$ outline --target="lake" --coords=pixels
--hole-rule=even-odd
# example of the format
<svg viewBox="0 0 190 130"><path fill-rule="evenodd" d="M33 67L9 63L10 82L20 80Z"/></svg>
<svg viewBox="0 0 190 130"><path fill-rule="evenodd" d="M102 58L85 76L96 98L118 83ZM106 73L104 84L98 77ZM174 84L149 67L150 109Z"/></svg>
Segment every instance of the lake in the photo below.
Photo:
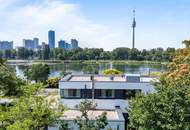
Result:
<svg viewBox="0 0 190 130"><path fill-rule="evenodd" d="M50 76L59 76L61 71L63 70L67 70L65 71L70 72L73 74L84 74L87 67L88 68L90 66L96 70L99 74L103 74L102 73L105 69L109 69L112 68L117 69L125 73L132 73L146 75L150 72L154 72L156 71L163 72L167 70L167 69L166 65L158 64L136 64L118 63L120 64L114 63L95 63L91 64L83 63L55 63L53 64L49 64L50 70ZM16 74L21 77L24 77L24 71L28 66L29 65L19 64L10 64L12 65L8 65L12 67L16 70Z"/></svg>

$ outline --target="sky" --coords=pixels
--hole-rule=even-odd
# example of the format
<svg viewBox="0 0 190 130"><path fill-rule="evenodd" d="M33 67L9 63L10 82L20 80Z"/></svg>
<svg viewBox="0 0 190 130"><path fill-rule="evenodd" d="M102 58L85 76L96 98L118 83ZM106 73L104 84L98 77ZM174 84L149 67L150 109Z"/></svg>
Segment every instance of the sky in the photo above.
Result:
<svg viewBox="0 0 190 130"><path fill-rule="evenodd" d="M170 47L181 48L182 47L181 41L185 39L190 39L190 8L189 10L190 0L0 0L0 40L14 41L14 46L22 46L23 39L31 39L35 37L39 38L41 42L48 42L48 30L55 30L56 34L56 43L62 39L70 42L71 37L77 39L80 47L97 48L103 48L106 50L111 50L117 47L132 47L132 29L133 9L136 9L136 20L137 24L136 31L136 40L135 47L139 49L149 49L159 47L165 48Z"/></svg>

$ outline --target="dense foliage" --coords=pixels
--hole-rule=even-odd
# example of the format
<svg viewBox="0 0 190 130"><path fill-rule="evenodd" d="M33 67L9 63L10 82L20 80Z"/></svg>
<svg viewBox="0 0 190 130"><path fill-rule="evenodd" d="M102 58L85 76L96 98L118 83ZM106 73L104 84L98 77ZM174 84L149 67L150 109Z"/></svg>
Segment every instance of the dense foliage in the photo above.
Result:
<svg viewBox="0 0 190 130"><path fill-rule="evenodd" d="M85 100L83 101L75 107L82 113L80 117L78 117L75 119L75 123L78 125L80 130L100 130L104 129L107 125L108 124L106 115L108 114L106 113L105 112L100 115L94 119L89 119L88 115L90 110L94 110L94 106L95 107L92 102L88 100Z"/></svg>
<svg viewBox="0 0 190 130"><path fill-rule="evenodd" d="M4 64L4 60L0 59L1 63L0 64L0 95L8 96L12 96L19 95L21 87L21 85L24 85L25 83L24 81L17 77L15 71Z"/></svg>
<svg viewBox="0 0 190 130"><path fill-rule="evenodd" d="M108 69L106 70L105 71L104 69L103 74L108 75L117 75L122 74L122 72L118 70L114 69Z"/></svg>
<svg viewBox="0 0 190 130"><path fill-rule="evenodd" d="M141 95L132 101L130 105L129 113L130 123L130 127L139 130L189 130L190 128L190 119L189 115L190 113L189 109L190 105L190 49L181 49L176 52L173 61L169 66L169 71L161 76L160 81L161 82L155 83L156 88L156 92L151 94L146 95Z"/></svg>
<svg viewBox="0 0 190 130"><path fill-rule="evenodd" d="M156 61L171 61L171 58L174 52L175 52L175 48L168 48L165 50L162 48L157 48L149 50L142 49L144 50L132 49L123 47L117 48L111 51L105 51L101 48L87 48L81 49L83 48L78 48L70 50L60 49L62 48L56 48L52 50L49 49L48 45L46 45L43 50L38 50L40 51L35 52L31 50L28 50L22 47L17 50L12 50L0 51L0 57L3 57L9 59L37 59L46 60L50 59L65 60L136 60L143 61L141 60Z"/></svg>
<svg viewBox="0 0 190 130"><path fill-rule="evenodd" d="M43 88L41 84L34 84L32 85L27 85L22 87L23 95L17 99L16 98L12 104L13 105L6 106L8 105L2 106L1 104L0 108L0 112L1 114L0 119L1 129L5 128L8 130L41 130L46 128L57 123L57 119L59 118L63 111L62 107L58 107L58 109L54 110L55 108L54 102L50 100L47 100L46 96L44 95L38 95L39 91L40 93L41 88Z"/></svg>
<svg viewBox="0 0 190 130"><path fill-rule="evenodd" d="M31 80L35 80L37 82L45 82L48 78L49 72L50 74L50 69L48 65L47 64L43 64L42 63L38 64L33 64L32 66L28 66L30 67L25 71L25 75L27 78L27 79Z"/></svg>
<svg viewBox="0 0 190 130"><path fill-rule="evenodd" d="M46 80L45 84L48 85L45 87L50 88L58 88L59 84L59 82L60 78L58 77L50 77Z"/></svg>
<svg viewBox="0 0 190 130"><path fill-rule="evenodd" d="M186 48L190 48L190 40L185 40L181 42L184 44L185 44Z"/></svg>

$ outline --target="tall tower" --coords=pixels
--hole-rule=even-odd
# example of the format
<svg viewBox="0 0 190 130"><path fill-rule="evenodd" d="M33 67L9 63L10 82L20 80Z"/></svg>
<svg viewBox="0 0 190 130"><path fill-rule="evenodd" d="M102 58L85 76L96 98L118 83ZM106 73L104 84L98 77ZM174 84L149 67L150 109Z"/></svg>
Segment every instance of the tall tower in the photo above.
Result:
<svg viewBox="0 0 190 130"><path fill-rule="evenodd" d="M55 47L55 31L51 30L48 32L48 41L50 49L56 48Z"/></svg>
<svg viewBox="0 0 190 130"><path fill-rule="evenodd" d="M135 10L133 10L133 21L132 26L133 30L132 43L132 47L134 50L135 46L135 31L136 25L135 14Z"/></svg>

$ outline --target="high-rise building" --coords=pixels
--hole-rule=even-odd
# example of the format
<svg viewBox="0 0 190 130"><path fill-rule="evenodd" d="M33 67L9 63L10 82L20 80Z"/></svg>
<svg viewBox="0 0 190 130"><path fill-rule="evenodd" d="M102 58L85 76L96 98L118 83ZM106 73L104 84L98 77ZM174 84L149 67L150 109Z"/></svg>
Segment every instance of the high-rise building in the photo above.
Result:
<svg viewBox="0 0 190 130"><path fill-rule="evenodd" d="M39 44L39 39L37 38L32 39L34 40L30 39L23 39L23 46L28 49L30 50L37 51Z"/></svg>
<svg viewBox="0 0 190 130"><path fill-rule="evenodd" d="M42 49L44 49L46 45L46 43L44 42L42 42Z"/></svg>
<svg viewBox="0 0 190 130"><path fill-rule="evenodd" d="M71 49L79 48L78 47L78 41L75 39L71 39Z"/></svg>
<svg viewBox="0 0 190 130"><path fill-rule="evenodd" d="M55 31L51 30L48 32L48 41L50 49L56 48L55 47Z"/></svg>
<svg viewBox="0 0 190 130"><path fill-rule="evenodd" d="M39 45L39 38L34 38L33 41L34 41L35 49L37 49Z"/></svg>
<svg viewBox="0 0 190 130"><path fill-rule="evenodd" d="M66 44L65 50L66 49L70 49L71 48L71 44L67 43Z"/></svg>
<svg viewBox="0 0 190 130"><path fill-rule="evenodd" d="M13 49L13 41L8 42L10 41L0 41L0 50L9 50Z"/></svg>
<svg viewBox="0 0 190 130"><path fill-rule="evenodd" d="M23 44L24 48L31 50L34 50L35 49L35 45L33 40L29 39L23 39Z"/></svg>
<svg viewBox="0 0 190 130"><path fill-rule="evenodd" d="M66 42L64 40L60 40L58 43L58 48L66 49Z"/></svg>

